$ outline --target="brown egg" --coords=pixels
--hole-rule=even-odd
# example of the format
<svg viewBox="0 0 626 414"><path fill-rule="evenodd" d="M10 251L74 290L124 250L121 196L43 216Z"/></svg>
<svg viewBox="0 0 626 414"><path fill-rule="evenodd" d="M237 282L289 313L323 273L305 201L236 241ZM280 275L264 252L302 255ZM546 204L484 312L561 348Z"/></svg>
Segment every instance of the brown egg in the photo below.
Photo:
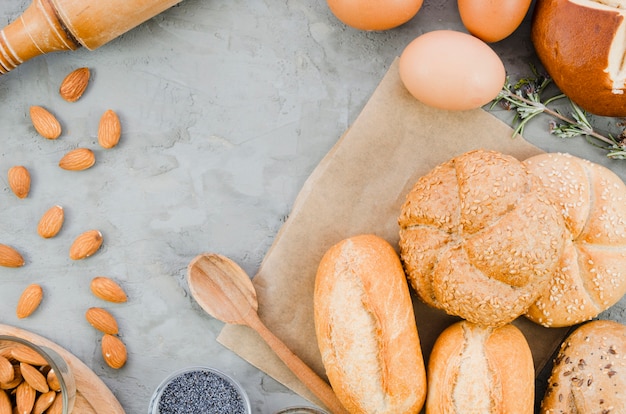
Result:
<svg viewBox="0 0 626 414"><path fill-rule="evenodd" d="M334 15L341 21L347 25L357 29L371 31L377 31L390 29L401 25L405 23L415 16L422 6L423 0L327 0L327 4Z"/></svg>
<svg viewBox="0 0 626 414"><path fill-rule="evenodd" d="M411 95L423 103L443 110L465 110L478 108L490 102L500 93L506 79L504 64L496 53L483 41L469 34L450 30L435 30L419 36L404 49L399 60L399 74L402 82Z"/></svg>
<svg viewBox="0 0 626 414"><path fill-rule="evenodd" d="M458 0L458 7L462 22L467 30L473 35L486 42L497 42L509 36L519 27L527 13L531 4L531 0Z"/></svg>

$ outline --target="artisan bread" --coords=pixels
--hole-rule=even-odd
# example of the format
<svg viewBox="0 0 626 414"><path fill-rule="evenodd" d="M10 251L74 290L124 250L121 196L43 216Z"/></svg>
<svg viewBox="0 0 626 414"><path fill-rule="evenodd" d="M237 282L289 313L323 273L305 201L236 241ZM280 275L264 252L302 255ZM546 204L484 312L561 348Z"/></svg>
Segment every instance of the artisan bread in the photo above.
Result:
<svg viewBox="0 0 626 414"><path fill-rule="evenodd" d="M614 321L596 320L581 325L563 342L554 363L547 390L542 401L541 414L616 413L626 413L626 326Z"/></svg>
<svg viewBox="0 0 626 414"><path fill-rule="evenodd" d="M513 157L493 151L477 150L462 154L438 166L421 178L407 195L398 220L400 228L400 253L411 285L425 303L472 322L492 326L504 325L521 316L545 289L562 255L566 234L562 218L545 196L539 180L528 172L524 164Z"/></svg>
<svg viewBox="0 0 626 414"><path fill-rule="evenodd" d="M389 414L418 413L423 405L426 392L425 368L408 285L397 253L388 242L378 236L365 234L343 240L331 247L322 258L316 275L314 295L314 318L317 340L328 379L338 398L350 413L366 413Z"/></svg>
<svg viewBox="0 0 626 414"><path fill-rule="evenodd" d="M468 413L491 414L511 413L522 414L532 414L534 409L535 378L533 361L530 348L522 332L513 325L509 324L497 328L478 325L465 321L460 321L445 329L435 342L428 364L428 392L426 404L426 414L464 414Z"/></svg>
<svg viewBox="0 0 626 414"><path fill-rule="evenodd" d="M538 56L546 70L557 86L574 102L587 111L597 115L621 117L626 115L626 75L623 58L626 51L626 0L538 0L535 5L531 26L531 39Z"/></svg>
<svg viewBox="0 0 626 414"><path fill-rule="evenodd" d="M626 187L620 178L606 167L566 154L553 153L534 156L524 161L529 171L540 179L548 197L563 217L568 231L565 250L560 262L547 288L528 309L527 316L535 322L550 327L570 326L589 320L619 301L626 292Z"/></svg>

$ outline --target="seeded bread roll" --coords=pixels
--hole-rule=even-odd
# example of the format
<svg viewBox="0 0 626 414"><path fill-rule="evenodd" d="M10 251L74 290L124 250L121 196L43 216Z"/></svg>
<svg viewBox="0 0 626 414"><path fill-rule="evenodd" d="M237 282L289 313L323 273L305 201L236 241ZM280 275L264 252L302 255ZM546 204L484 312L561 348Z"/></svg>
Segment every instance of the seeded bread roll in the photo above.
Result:
<svg viewBox="0 0 626 414"><path fill-rule="evenodd" d="M595 320L580 326L563 342L554 364L547 390L542 402L540 414L612 413L626 413L626 326L614 321Z"/></svg>
<svg viewBox="0 0 626 414"><path fill-rule="evenodd" d="M524 161L530 172L541 180L549 200L555 205L562 216L568 230L564 253L549 286L527 311L527 316L535 322L550 327L570 326L591 319L617 302L626 292L626 187L620 178L606 167L566 154L553 153L534 156Z"/></svg>
<svg viewBox="0 0 626 414"><path fill-rule="evenodd" d="M518 328L510 324L495 328L482 326L462 321L452 325L442 332L435 343L428 364L428 374L429 386L426 404L426 414L464 414L468 413L495 414L507 413L532 414L534 409L534 394L535 390L534 367L531 351L525 337Z"/></svg>
<svg viewBox="0 0 626 414"><path fill-rule="evenodd" d="M322 258L316 276L314 296L314 318L318 344L329 381L340 401L350 413L404 414L418 413L423 405L426 392L426 382L425 369L408 286L398 255L389 243L375 235L359 235L342 241L330 248Z"/></svg>
<svg viewBox="0 0 626 414"><path fill-rule="evenodd" d="M460 155L438 166L421 178L407 196L399 218L401 255L410 283L424 302L475 323L493 326L503 325L522 315L545 289L561 257L565 241L565 229L562 219L553 206L548 202L538 179L529 173L524 165L513 157L492 151L477 150Z"/></svg>

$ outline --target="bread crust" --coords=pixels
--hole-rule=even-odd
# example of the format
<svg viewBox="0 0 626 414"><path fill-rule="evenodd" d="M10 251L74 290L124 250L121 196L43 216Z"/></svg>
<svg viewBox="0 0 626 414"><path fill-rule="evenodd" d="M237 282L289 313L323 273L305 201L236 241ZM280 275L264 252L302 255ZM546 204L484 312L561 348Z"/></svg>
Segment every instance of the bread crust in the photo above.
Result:
<svg viewBox="0 0 626 414"><path fill-rule="evenodd" d="M504 413L532 414L534 409L534 368L531 351L524 336L518 328L509 324L496 328L477 325L466 321L460 321L447 328L436 340L428 364L428 373L429 387L426 404L426 414L460 414L474 412L499 414Z"/></svg>
<svg viewBox="0 0 626 414"><path fill-rule="evenodd" d="M493 151L477 150L468 152L438 166L419 179L407 196L399 217L401 257L411 285L425 303L472 322L492 326L504 325L523 314L545 288L561 257L566 238L564 223L552 204L546 198L539 180L531 175L520 161L510 156Z"/></svg>
<svg viewBox="0 0 626 414"><path fill-rule="evenodd" d="M626 352L626 326L614 321L596 320L581 325L563 342L554 363L547 390L542 401L540 414L610 413L626 413Z"/></svg>
<svg viewBox="0 0 626 414"><path fill-rule="evenodd" d="M546 70L557 86L574 102L584 109L597 115L620 117L626 115L626 96L623 80L612 79L610 72L606 69L613 64L609 60L613 38L617 44L623 41L624 12L616 8L598 6L598 2L584 0L580 1L564 0L537 0L531 24L531 39L538 56ZM624 52L622 47L620 58Z"/></svg>
<svg viewBox="0 0 626 414"><path fill-rule="evenodd" d="M316 275L314 297L314 314L316 333L323 363L330 383L339 399L350 413L375 413L385 414L418 413L423 405L426 393L426 372L407 281L397 253L389 243L378 236L365 234L343 240L331 247L322 258Z"/></svg>
<svg viewBox="0 0 626 414"><path fill-rule="evenodd" d="M618 302L626 293L626 217L626 186L618 176L606 167L568 154L552 153L534 156L524 161L530 172L541 180L548 198L557 208L567 228L567 239L564 253L547 288L527 310L527 316L535 322L548 327L571 326L591 319Z"/></svg>

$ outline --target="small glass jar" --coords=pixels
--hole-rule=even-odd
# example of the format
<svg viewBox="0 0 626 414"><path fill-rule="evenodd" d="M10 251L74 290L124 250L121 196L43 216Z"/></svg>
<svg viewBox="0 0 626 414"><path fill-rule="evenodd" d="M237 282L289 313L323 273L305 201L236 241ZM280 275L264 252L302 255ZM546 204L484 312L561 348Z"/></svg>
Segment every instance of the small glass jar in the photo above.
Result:
<svg viewBox="0 0 626 414"><path fill-rule="evenodd" d="M241 385L234 379L228 375L216 369L203 366L195 366L176 371L163 380L154 393L150 402L148 414L198 413L213 413L252 414L251 406L247 394Z"/></svg>
<svg viewBox="0 0 626 414"><path fill-rule="evenodd" d="M44 346L36 345L29 341L19 337L4 335L0 335L0 354L9 360L16 364L20 362L26 363L36 368L47 377L50 370L56 375L57 386L50 389L56 391L55 399L62 398L62 414L70 414L74 407L76 392L76 388L75 379L67 363L56 351ZM38 391L36 396L39 397L42 393Z"/></svg>

